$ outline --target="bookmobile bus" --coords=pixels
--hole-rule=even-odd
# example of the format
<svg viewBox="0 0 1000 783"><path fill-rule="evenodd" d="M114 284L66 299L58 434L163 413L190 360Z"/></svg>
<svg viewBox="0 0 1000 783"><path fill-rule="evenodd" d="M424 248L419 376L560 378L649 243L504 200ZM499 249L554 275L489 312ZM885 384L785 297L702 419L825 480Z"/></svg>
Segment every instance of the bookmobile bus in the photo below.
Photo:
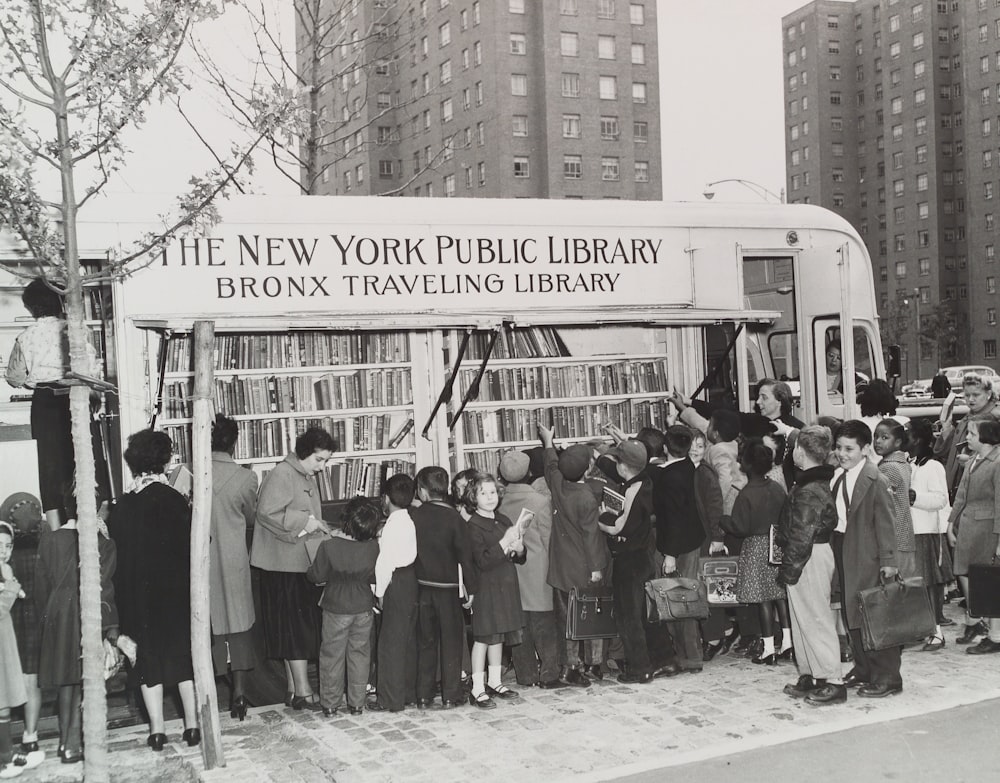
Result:
<svg viewBox="0 0 1000 783"><path fill-rule="evenodd" d="M328 428L338 440L338 454L319 482L325 501L375 493L384 474L431 464L495 470L503 450L534 446L536 423L554 424L559 445L601 437L608 422L629 431L666 421L665 393L675 386L750 411L756 382L764 376L787 380L798 393L795 415L808 422L820 415L855 416L855 378L885 377L876 313L871 261L856 231L841 218L816 206L584 201L239 197L220 204L220 221L205 230L176 240L98 299L108 376L118 387L112 454L118 455L129 433L153 425L170 433L181 462L190 459L191 329L196 320L214 321L216 409L241 423L236 459L263 473L290 451L297 433L312 424ZM153 227L150 212L133 202L100 209L107 217L85 215L79 231L83 257L98 261ZM828 394L824 360L827 344L842 343L843 394ZM281 682L270 693L280 699Z"/></svg>

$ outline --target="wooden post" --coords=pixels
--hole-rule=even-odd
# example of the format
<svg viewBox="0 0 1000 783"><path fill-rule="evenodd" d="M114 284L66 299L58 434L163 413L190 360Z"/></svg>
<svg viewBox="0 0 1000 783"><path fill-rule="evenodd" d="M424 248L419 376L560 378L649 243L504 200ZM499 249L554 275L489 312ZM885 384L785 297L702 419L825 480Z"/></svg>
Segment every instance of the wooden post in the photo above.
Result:
<svg viewBox="0 0 1000 783"><path fill-rule="evenodd" d="M210 528L212 493L211 430L213 415L212 395L214 382L214 322L197 320L194 325L194 390L192 440L193 504L191 539L191 632L196 704L202 735L202 756L206 770L225 765L211 651L210 612L209 602Z"/></svg>

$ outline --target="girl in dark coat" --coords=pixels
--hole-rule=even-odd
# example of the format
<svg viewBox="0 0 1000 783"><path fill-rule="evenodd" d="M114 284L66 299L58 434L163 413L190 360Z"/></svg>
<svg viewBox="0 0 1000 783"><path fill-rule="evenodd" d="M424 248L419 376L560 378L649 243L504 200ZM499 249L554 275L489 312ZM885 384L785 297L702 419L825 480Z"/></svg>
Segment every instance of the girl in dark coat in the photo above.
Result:
<svg viewBox="0 0 1000 783"><path fill-rule="evenodd" d="M112 538L117 545L119 566L114 579L120 619L120 630L136 642L137 656L131 677L138 681L150 721L148 744L154 751L161 751L168 737L164 734L163 687L178 685L183 706L185 730L182 737L189 746L199 745L200 739L194 695L190 624L190 540L191 514L186 499L169 485L163 472L172 452L172 442L165 433L143 430L131 435L124 457L135 479L132 490L123 496L112 513L109 523Z"/></svg>
<svg viewBox="0 0 1000 783"><path fill-rule="evenodd" d="M517 693L501 683L503 643L520 644L524 622L515 562L525 562L524 545L518 530L507 517L495 511L500 501L496 478L480 473L471 478L465 490L464 503L472 511L469 526L474 565L478 572L479 591L475 596L472 618L474 643L472 653L472 690L469 703L481 708L494 708L495 704L491 697L512 698ZM487 660L489 664L489 677L486 681Z"/></svg>

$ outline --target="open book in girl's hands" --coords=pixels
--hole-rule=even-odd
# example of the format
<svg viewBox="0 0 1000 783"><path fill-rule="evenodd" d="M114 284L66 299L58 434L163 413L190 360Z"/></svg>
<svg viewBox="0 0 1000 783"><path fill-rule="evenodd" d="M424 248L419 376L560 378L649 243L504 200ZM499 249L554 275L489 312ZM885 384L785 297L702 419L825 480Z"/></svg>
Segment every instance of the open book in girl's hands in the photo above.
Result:
<svg viewBox="0 0 1000 783"><path fill-rule="evenodd" d="M518 531L518 537L522 536L529 526L535 515L534 512L526 508L522 508L516 521L515 526Z"/></svg>

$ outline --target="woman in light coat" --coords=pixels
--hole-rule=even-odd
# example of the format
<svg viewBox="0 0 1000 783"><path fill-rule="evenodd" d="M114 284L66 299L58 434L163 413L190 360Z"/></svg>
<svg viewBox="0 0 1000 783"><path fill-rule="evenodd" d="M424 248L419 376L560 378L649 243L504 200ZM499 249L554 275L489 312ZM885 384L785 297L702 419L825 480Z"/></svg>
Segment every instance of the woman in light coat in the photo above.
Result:
<svg viewBox="0 0 1000 783"><path fill-rule="evenodd" d="M955 547L954 573L958 575L970 606L973 596L969 595L968 573L970 564L990 564L995 556L1000 556L1000 423L991 421L972 421L968 427L968 445L973 455L966 466L949 520L948 537ZM989 619L989 636L966 651L973 654L1000 652L1000 619ZM967 614L965 633L955 641L964 644L971 642L982 631L977 619Z"/></svg>

